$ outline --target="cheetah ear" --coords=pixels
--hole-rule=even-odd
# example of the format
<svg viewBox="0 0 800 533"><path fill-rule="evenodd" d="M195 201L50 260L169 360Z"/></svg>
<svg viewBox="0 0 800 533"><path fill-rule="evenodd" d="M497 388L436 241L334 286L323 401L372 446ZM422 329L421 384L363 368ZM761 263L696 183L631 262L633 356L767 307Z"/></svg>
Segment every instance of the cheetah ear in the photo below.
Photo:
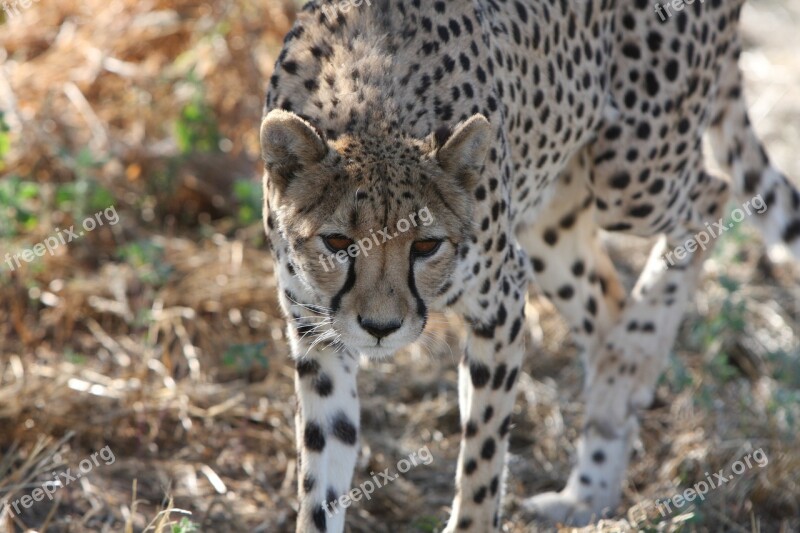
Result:
<svg viewBox="0 0 800 533"><path fill-rule="evenodd" d="M272 184L276 185L280 191L284 191L293 177L294 173L301 169L319 162L328 154L328 146L312 125L293 113L277 109L267 114L262 123L260 133L262 156L265 162L268 178Z"/></svg>
<svg viewBox="0 0 800 533"><path fill-rule="evenodd" d="M465 172L478 173L484 161L491 141L492 128L489 122L482 114L477 114L458 125L449 136L441 130L434 134L437 146L441 146L436 153L439 163L446 172L459 175Z"/></svg>

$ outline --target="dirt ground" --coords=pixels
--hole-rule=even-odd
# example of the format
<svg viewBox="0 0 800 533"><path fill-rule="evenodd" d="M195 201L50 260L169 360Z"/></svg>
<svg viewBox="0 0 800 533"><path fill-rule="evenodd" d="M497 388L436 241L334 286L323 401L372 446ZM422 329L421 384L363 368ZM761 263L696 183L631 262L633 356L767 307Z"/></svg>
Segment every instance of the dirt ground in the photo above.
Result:
<svg viewBox="0 0 800 533"><path fill-rule="evenodd" d="M258 129L266 81L298 5L287 0L198 1L194 0L60 0L7 11L0 26L0 504L0 532L161 531L292 531L296 506L293 375L275 296L275 282L260 220ZM610 531L800 531L800 267L768 261L758 237L744 225L722 238L691 306L653 408L645 414L618 519L596 527ZM355 485L423 449L431 458L348 510L348 532L435 532L444 524L452 497L459 428L456 379L461 327L455 317L437 317L421 342L388 361L364 363L360 378L363 436ZM563 323L546 300L531 295L529 353L515 411L503 527L508 532L538 531L519 511L520 499L565 484L583 411L580 399L582 372ZM742 56L753 123L781 168L800 180L800 1L754 0L745 8L743 28L748 51ZM765 458L701 500L661 517L653 502L679 493L758 450ZM628 285L646 257L647 243L615 238L610 245ZM6 263L6 254L35 248L37 242L52 246L30 262Z"/></svg>

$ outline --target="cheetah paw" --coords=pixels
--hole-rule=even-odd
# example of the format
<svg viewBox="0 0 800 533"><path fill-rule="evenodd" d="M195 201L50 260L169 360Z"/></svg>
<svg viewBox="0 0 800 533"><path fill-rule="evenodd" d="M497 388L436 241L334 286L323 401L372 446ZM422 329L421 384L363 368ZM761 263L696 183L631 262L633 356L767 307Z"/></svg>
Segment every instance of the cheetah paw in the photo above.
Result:
<svg viewBox="0 0 800 533"><path fill-rule="evenodd" d="M589 525L600 517L599 513L584 503L579 501L572 496L558 492L547 492L528 498L521 503L522 509L533 519L540 521L545 521L551 524L560 524L578 527Z"/></svg>

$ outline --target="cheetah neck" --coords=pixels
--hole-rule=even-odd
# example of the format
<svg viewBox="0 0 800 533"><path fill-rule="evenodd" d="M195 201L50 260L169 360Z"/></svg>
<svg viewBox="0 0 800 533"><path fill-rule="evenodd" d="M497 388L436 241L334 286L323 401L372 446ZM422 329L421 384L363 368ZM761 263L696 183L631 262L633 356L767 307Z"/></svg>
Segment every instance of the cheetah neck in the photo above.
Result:
<svg viewBox="0 0 800 533"><path fill-rule="evenodd" d="M319 110L315 118L322 129L328 132L369 135L378 135L398 126L400 114L394 95L394 73L396 69L393 58L386 51L386 37L378 35L359 35L345 46L334 44L331 59L322 64L320 74L320 88L316 95L320 102L313 104Z"/></svg>
<svg viewBox="0 0 800 533"><path fill-rule="evenodd" d="M423 4L416 13L406 18L389 20L387 14L393 10L386 0L363 1L362 5L352 8L346 13L325 11L337 3L322 3L320 7L301 14L275 70L281 81L272 87L267 106L289 109L307 118L332 139L348 133L372 138L390 133L396 135L425 136L436 128L433 102L414 97L415 114L409 113L406 104L409 98L409 79L419 77L418 48L412 44L420 18L425 18L433 7Z"/></svg>

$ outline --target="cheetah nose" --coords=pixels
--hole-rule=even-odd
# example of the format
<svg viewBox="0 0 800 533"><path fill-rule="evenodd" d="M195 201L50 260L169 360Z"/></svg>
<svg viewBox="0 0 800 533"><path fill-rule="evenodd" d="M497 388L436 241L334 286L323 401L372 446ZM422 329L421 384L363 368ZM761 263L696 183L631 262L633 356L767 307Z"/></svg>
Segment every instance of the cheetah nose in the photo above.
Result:
<svg viewBox="0 0 800 533"><path fill-rule="evenodd" d="M396 321L385 323L379 323L371 320L365 319L358 314L358 322L363 329L379 340L398 330L402 325L402 321Z"/></svg>

